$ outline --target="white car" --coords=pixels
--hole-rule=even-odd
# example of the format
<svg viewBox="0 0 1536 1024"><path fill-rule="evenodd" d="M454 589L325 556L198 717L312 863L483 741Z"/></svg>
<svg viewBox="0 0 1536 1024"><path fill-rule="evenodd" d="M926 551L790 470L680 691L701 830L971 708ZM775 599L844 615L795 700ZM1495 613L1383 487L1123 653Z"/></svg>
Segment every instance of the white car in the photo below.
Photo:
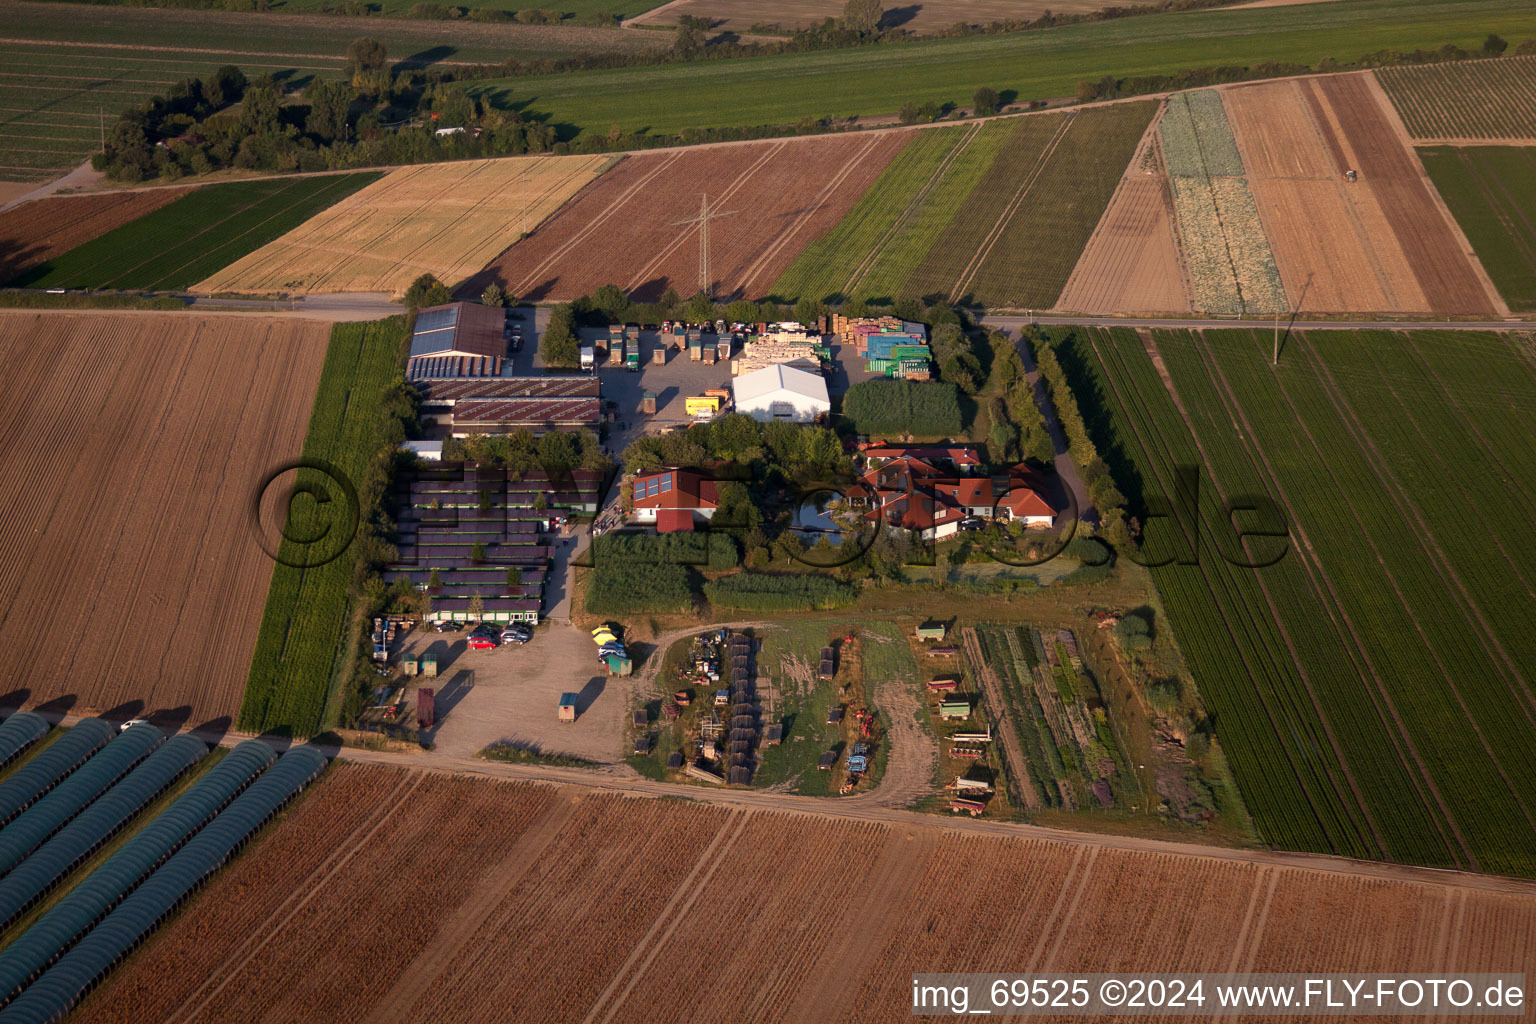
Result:
<svg viewBox="0 0 1536 1024"><path fill-rule="evenodd" d="M136 725L143 724L151 724L148 719L139 718L135 718L123 722L119 727L119 732L121 733Z"/></svg>

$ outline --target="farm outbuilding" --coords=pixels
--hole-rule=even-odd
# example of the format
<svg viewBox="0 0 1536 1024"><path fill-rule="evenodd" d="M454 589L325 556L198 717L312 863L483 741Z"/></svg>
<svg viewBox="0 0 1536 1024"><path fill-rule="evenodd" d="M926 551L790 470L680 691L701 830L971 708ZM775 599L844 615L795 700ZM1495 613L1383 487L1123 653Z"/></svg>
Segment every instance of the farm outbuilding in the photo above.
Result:
<svg viewBox="0 0 1536 1024"><path fill-rule="evenodd" d="M507 351L505 311L500 308L473 303L457 302L420 310L415 321L407 367L407 377L414 380L424 377L469 377L498 376Z"/></svg>
<svg viewBox="0 0 1536 1024"><path fill-rule="evenodd" d="M777 364L736 377L732 383L735 410L751 416L760 422L782 421L793 422L810 422L830 412L831 406L825 379L819 374L792 366Z"/></svg>
<svg viewBox="0 0 1536 1024"><path fill-rule="evenodd" d="M525 428L537 435L553 430L585 428L596 430L601 420L600 381L591 376L548 376L513 378L491 377L471 378L416 378L424 423L446 425L453 436L462 437L477 433L506 433Z"/></svg>

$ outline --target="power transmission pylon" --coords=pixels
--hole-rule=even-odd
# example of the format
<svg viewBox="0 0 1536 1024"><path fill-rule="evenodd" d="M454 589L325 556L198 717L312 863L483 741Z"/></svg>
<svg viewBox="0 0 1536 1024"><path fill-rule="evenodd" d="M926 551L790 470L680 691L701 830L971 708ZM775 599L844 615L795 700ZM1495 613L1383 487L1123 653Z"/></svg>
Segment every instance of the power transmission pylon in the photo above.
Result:
<svg viewBox="0 0 1536 1024"><path fill-rule="evenodd" d="M732 215L737 211L710 212L707 194L701 194L701 209L698 217L674 222L673 226L683 226L695 224L699 225L700 245L699 265L700 269L700 292L712 300L712 277L710 271L710 251L709 224L710 220Z"/></svg>

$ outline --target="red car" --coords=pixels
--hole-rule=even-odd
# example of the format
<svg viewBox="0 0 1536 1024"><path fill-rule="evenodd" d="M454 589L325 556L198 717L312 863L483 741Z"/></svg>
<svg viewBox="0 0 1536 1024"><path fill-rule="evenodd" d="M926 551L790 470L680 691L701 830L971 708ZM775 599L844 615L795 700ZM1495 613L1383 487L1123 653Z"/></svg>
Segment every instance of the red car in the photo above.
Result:
<svg viewBox="0 0 1536 1024"><path fill-rule="evenodd" d="M494 649L498 646L498 642L494 637L482 635L473 635L468 638L467 644L471 649L484 650Z"/></svg>

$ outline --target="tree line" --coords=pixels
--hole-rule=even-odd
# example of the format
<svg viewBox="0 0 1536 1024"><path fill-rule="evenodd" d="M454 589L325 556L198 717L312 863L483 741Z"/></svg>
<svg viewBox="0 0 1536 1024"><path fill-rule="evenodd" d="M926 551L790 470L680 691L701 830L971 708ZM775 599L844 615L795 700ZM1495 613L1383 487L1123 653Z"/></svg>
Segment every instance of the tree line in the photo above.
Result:
<svg viewBox="0 0 1536 1024"><path fill-rule="evenodd" d="M362 37L349 47L350 79L316 79L294 96L271 74L251 80L235 65L222 66L207 80L190 76L120 115L92 164L115 180L132 182L155 176L171 180L230 167L281 172L309 171L546 152L556 145L554 128L496 108L461 85L433 81L419 73L393 74L384 44Z"/></svg>
<svg viewBox="0 0 1536 1024"><path fill-rule="evenodd" d="M1252 65L1227 65L1183 70L1174 74L1119 77L1107 75L1095 81L1080 81L1076 91L1077 100L1086 102L1124 98L1153 93L1170 92L1236 82L1318 73L1331 73L1380 67L1450 62L1501 57L1508 51L1509 43L1496 34L1488 34L1481 49L1472 51L1451 43L1434 50L1421 49L1407 52L1383 50L1363 55L1354 61L1340 61L1330 57L1321 58L1316 67L1298 63L1264 62ZM1513 52L1517 55L1536 55L1536 38L1520 42Z"/></svg>

